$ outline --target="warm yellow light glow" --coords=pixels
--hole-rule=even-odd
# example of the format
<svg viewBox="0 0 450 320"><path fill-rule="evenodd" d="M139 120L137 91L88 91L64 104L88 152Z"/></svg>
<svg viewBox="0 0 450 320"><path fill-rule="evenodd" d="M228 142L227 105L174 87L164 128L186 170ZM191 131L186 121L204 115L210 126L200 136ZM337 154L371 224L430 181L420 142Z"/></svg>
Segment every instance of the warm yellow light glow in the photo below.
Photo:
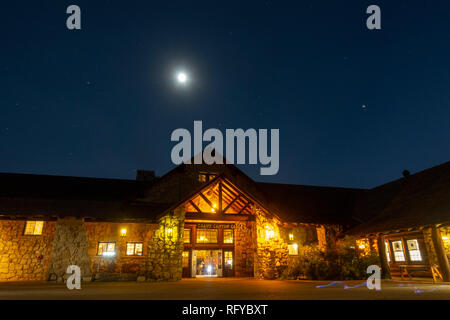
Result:
<svg viewBox="0 0 450 320"><path fill-rule="evenodd" d="M265 239L268 240L273 239L275 237L275 233L272 227L267 225L265 228L266 229L265 232Z"/></svg>
<svg viewBox="0 0 450 320"><path fill-rule="evenodd" d="M124 227L124 229L121 229L121 236L124 237L127 235L127 231Z"/></svg>
<svg viewBox="0 0 450 320"><path fill-rule="evenodd" d="M172 237L173 235L173 229L171 228L169 228L166 230L167 234L168 237Z"/></svg>
<svg viewBox="0 0 450 320"><path fill-rule="evenodd" d="M446 242L450 241L448 240L450 239L446 236L442 236L442 239Z"/></svg>
<svg viewBox="0 0 450 320"><path fill-rule="evenodd" d="M296 251L298 248L298 244L296 243L294 243L293 246Z"/></svg>
<svg viewBox="0 0 450 320"><path fill-rule="evenodd" d="M215 209L217 206L217 204L214 203L213 206Z"/></svg>
<svg viewBox="0 0 450 320"><path fill-rule="evenodd" d="M364 249L365 247L365 245L364 244L360 244L359 247L360 249Z"/></svg>
<svg viewBox="0 0 450 320"><path fill-rule="evenodd" d="M215 210L214 208L213 208L211 208L211 212L213 212L214 214Z"/></svg>
<svg viewBox="0 0 450 320"><path fill-rule="evenodd" d="M289 235L289 240L294 240L294 236L291 232Z"/></svg>

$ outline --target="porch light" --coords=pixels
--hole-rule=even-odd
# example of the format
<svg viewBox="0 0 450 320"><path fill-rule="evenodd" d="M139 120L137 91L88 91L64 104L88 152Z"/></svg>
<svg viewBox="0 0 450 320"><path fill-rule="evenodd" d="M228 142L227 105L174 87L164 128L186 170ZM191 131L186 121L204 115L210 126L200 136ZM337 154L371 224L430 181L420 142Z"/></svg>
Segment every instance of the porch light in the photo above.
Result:
<svg viewBox="0 0 450 320"><path fill-rule="evenodd" d="M290 241L294 240L294 236L291 232L289 235L289 240L292 240Z"/></svg>
<svg viewBox="0 0 450 320"><path fill-rule="evenodd" d="M360 249L364 249L365 248L365 244L360 244L359 247Z"/></svg>
<svg viewBox="0 0 450 320"><path fill-rule="evenodd" d="M266 228L265 235L265 239L268 240L273 239L275 237L275 233L273 229L271 228L273 227L268 226L264 227Z"/></svg>
<svg viewBox="0 0 450 320"><path fill-rule="evenodd" d="M173 229L171 228L169 228L166 230L167 236L169 239L173 237Z"/></svg>
<svg viewBox="0 0 450 320"><path fill-rule="evenodd" d="M123 228L122 230L121 228L121 236L124 237L127 235L127 229Z"/></svg>
<svg viewBox="0 0 450 320"><path fill-rule="evenodd" d="M214 213L215 211L215 209L213 208L211 208L211 212Z"/></svg>

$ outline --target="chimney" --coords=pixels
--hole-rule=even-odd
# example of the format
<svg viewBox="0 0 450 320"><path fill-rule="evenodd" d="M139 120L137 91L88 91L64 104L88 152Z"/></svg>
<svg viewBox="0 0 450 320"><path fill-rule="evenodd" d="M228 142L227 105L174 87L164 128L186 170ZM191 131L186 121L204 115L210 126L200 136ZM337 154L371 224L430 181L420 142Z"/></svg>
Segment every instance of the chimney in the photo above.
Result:
<svg viewBox="0 0 450 320"><path fill-rule="evenodd" d="M140 181L149 182L154 180L155 178L155 173L154 171L144 170L137 170L136 175L136 181Z"/></svg>
<svg viewBox="0 0 450 320"><path fill-rule="evenodd" d="M406 178L410 176L410 172L407 170L403 170L403 172L402 173L404 178Z"/></svg>

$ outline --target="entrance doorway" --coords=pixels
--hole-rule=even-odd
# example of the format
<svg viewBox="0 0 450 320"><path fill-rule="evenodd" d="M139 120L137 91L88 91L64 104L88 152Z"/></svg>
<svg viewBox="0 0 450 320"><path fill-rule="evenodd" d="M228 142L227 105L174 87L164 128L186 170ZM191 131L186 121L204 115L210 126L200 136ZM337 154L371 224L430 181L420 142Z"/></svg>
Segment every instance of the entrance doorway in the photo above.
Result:
<svg viewBox="0 0 450 320"><path fill-rule="evenodd" d="M222 250L218 250L192 250L192 267L191 269L192 273L192 277L223 277Z"/></svg>

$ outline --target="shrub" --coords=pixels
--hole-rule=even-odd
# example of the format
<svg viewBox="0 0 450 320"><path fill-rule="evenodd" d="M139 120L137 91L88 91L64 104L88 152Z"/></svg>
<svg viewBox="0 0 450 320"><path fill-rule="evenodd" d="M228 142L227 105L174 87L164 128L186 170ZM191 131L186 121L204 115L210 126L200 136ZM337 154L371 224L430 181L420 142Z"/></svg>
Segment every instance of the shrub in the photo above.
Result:
<svg viewBox="0 0 450 320"><path fill-rule="evenodd" d="M291 258L289 265L283 271L280 278L287 279L331 280L354 280L367 279L367 267L370 265L380 265L378 254L373 252L365 256L360 256L352 243L351 239L345 239L335 248L330 248L325 251L321 251L317 247L305 246L300 248L299 256Z"/></svg>

